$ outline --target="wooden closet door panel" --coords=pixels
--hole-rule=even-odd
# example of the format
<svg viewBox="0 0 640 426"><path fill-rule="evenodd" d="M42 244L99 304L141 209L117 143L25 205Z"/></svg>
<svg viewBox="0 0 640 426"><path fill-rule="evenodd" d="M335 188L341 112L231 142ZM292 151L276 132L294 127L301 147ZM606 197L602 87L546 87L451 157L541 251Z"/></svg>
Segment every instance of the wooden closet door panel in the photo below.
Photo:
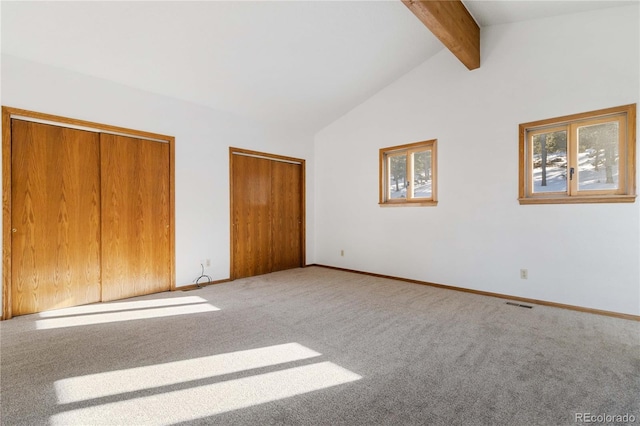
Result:
<svg viewBox="0 0 640 426"><path fill-rule="evenodd" d="M233 257L233 279L264 274L271 272L271 234L270 229L271 161L260 158L238 155L233 155L233 222L234 226Z"/></svg>
<svg viewBox="0 0 640 426"><path fill-rule="evenodd" d="M301 237L302 209L301 191L302 185L302 165L273 161L272 168L272 190L271 194L272 202L272 247L273 271L285 270L302 266Z"/></svg>
<svg viewBox="0 0 640 426"><path fill-rule="evenodd" d="M170 290L170 256L169 227L170 223L169 182L169 144L107 134L100 134L102 199L102 233L103 237L102 254L102 299L105 301Z"/></svg>
<svg viewBox="0 0 640 426"><path fill-rule="evenodd" d="M96 133L13 119L12 127L12 228L16 230L12 235L12 314L18 315L100 301L100 206L99 139Z"/></svg>

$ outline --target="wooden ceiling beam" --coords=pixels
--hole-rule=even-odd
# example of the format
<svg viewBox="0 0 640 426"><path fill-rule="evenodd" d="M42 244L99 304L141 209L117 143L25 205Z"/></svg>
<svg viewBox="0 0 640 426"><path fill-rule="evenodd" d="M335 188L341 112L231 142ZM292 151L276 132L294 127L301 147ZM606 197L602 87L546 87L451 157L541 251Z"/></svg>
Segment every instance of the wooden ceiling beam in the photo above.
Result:
<svg viewBox="0 0 640 426"><path fill-rule="evenodd" d="M436 37L470 70L480 68L480 28L464 5L460 0L448 0L444 1L430 0L423 1L415 0L401 0Z"/></svg>

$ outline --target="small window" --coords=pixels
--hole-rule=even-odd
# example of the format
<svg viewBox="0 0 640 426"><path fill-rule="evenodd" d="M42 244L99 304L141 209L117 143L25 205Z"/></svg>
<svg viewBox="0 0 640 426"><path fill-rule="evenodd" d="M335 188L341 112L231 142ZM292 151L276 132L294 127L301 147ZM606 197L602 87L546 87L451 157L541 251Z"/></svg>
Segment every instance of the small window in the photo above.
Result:
<svg viewBox="0 0 640 426"><path fill-rule="evenodd" d="M635 138L636 104L522 124L520 124L519 200L520 204L614 202L635 202Z"/></svg>
<svg viewBox="0 0 640 426"><path fill-rule="evenodd" d="M379 199L380 205L390 206L432 206L437 204L436 191L436 139L422 142L380 149L380 172Z"/></svg>

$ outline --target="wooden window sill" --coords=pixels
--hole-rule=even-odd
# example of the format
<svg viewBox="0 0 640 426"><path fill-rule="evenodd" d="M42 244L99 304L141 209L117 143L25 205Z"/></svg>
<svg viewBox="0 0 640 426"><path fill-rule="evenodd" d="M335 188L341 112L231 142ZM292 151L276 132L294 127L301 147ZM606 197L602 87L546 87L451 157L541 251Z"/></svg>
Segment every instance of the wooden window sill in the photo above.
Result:
<svg viewBox="0 0 640 426"><path fill-rule="evenodd" d="M407 201L403 202L393 202L379 203L379 207L418 207L437 206L438 201L421 201L417 202L411 201Z"/></svg>
<svg viewBox="0 0 640 426"><path fill-rule="evenodd" d="M536 204L573 204L596 203L634 203L637 195L599 195L597 196L574 196L552 197L542 197L520 198L518 200L521 205Z"/></svg>

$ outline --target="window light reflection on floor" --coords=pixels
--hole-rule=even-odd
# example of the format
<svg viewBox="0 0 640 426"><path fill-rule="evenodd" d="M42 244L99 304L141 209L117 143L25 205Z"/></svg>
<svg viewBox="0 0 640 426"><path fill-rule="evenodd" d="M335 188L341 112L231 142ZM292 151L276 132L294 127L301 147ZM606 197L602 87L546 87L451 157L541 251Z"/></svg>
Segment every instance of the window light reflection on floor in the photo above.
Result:
<svg viewBox="0 0 640 426"><path fill-rule="evenodd" d="M121 302L109 302L78 306L53 310L42 312L37 315L41 318L48 318L75 315L90 314L128 310L170 306L204 303L209 302L205 299L197 296L188 296L186 297L180 297L140 300Z"/></svg>
<svg viewBox="0 0 640 426"><path fill-rule="evenodd" d="M210 304L204 299L197 297L186 297L187 301L182 298L173 298L93 305L89 305L46 312L39 314L42 319L36 321L36 329L41 330L59 328L91 325L145 319L218 311L218 308Z"/></svg>
<svg viewBox="0 0 640 426"><path fill-rule="evenodd" d="M159 387L208 378L264 367L316 357L322 355L297 343L289 343L273 346L227 353L166 363L63 379L55 382L56 393L59 405L89 400L103 397Z"/></svg>
<svg viewBox="0 0 640 426"><path fill-rule="evenodd" d="M88 424L129 424L162 425L193 420L299 395L359 380L362 377L331 362L321 362L252 376L158 394L65 411L54 415L50 419L50 425Z"/></svg>

